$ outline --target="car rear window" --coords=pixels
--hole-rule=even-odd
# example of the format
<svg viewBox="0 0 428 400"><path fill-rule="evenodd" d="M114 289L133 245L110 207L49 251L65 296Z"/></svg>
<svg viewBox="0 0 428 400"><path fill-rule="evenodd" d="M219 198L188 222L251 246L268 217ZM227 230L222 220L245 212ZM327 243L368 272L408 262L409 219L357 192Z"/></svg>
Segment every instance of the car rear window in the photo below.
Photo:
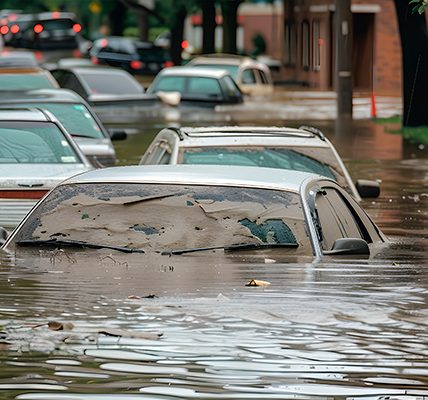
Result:
<svg viewBox="0 0 428 400"><path fill-rule="evenodd" d="M329 166L296 151L283 148L224 148L218 147L216 148L211 147L207 148L189 148L181 150L181 157L184 164L226 165L251 166L275 168L308 172L319 174L335 180L336 178Z"/></svg>
<svg viewBox="0 0 428 400"><path fill-rule="evenodd" d="M44 29L51 31L60 30L67 30L72 28L75 23L76 22L71 19L65 18L67 19L60 19L44 20L39 22L43 25Z"/></svg>
<svg viewBox="0 0 428 400"><path fill-rule="evenodd" d="M36 164L47 163L62 164L77 163L82 162L66 138L56 125L52 123L33 122L8 122L0 122L0 163L21 163L25 164L32 163Z"/></svg>
<svg viewBox="0 0 428 400"><path fill-rule="evenodd" d="M124 74L114 74L97 71L96 73L82 73L81 75L82 79L86 82L90 89L91 93L96 94L139 94L143 93L143 88L131 77Z"/></svg>
<svg viewBox="0 0 428 400"><path fill-rule="evenodd" d="M32 107L36 106L47 110L53 113L71 135L85 136L93 138L105 138L99 126L88 110L85 105L81 104L59 103L29 103L27 104L20 104L20 106Z"/></svg>
<svg viewBox="0 0 428 400"><path fill-rule="evenodd" d="M55 84L44 74L13 74L5 73L0 75L0 90L27 90L49 88L56 88Z"/></svg>
<svg viewBox="0 0 428 400"><path fill-rule="evenodd" d="M159 91L177 91L185 95L193 95L207 97L220 97L222 94L221 88L218 80L212 78L202 77L194 77L172 76L165 76L155 81L152 91L156 92Z"/></svg>
<svg viewBox="0 0 428 400"><path fill-rule="evenodd" d="M165 61L166 57L166 53L164 49L156 47L149 48L140 46L137 46L137 51L139 55L141 60L148 62L152 61L155 62L161 62Z"/></svg>

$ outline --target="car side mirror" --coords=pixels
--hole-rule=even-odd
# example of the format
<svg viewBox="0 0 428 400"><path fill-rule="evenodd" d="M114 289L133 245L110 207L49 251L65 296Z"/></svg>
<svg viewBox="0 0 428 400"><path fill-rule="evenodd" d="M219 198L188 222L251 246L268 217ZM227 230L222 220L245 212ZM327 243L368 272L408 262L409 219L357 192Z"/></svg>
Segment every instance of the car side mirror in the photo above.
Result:
<svg viewBox="0 0 428 400"><path fill-rule="evenodd" d="M380 186L379 182L371 180L363 180L361 179L356 181L356 188L358 192L362 198L375 198L379 197L380 193Z"/></svg>
<svg viewBox="0 0 428 400"><path fill-rule="evenodd" d="M367 242L360 238L340 238L335 241L331 250L329 251L324 251L325 255L361 255L370 256L370 250Z"/></svg>
<svg viewBox="0 0 428 400"><path fill-rule="evenodd" d="M119 130L112 129L110 131L109 129L110 139L113 141L124 140L127 138L127 134L126 131L118 129Z"/></svg>

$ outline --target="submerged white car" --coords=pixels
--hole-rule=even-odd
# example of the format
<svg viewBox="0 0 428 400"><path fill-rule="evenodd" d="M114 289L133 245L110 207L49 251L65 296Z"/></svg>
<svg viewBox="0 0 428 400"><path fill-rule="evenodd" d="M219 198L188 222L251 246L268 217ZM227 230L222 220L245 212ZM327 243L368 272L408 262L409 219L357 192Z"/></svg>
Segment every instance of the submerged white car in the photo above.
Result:
<svg viewBox="0 0 428 400"><path fill-rule="evenodd" d="M36 203L41 198L58 183L76 174L90 170L92 166L76 144L55 117L47 111L39 109L0 109L0 226L8 231L13 229Z"/></svg>
<svg viewBox="0 0 428 400"><path fill-rule="evenodd" d="M266 251L281 255L302 256L347 255L368 256L372 248L382 245L387 239L354 199L333 180L309 173L276 169L231 166L160 165L150 166L115 167L96 170L73 177L58 185L30 212L5 243L4 249L17 252L30 248L50 247L59 248L107 249L121 252L171 256L199 252L213 252Z"/></svg>
<svg viewBox="0 0 428 400"><path fill-rule="evenodd" d="M266 167L301 171L319 174L335 180L358 200L362 197L378 197L380 192L379 183L375 181L359 180L354 184L344 164L333 145L318 129L310 127L302 127L298 129L283 127L242 127L238 126L218 127L201 127L165 128L158 133L139 162L145 165L158 164L236 165Z"/></svg>
<svg viewBox="0 0 428 400"><path fill-rule="evenodd" d="M251 95L266 95L272 93L274 89L273 82L270 70L268 66L262 62L253 59L248 57L230 54L219 54L208 54L194 57L189 61L188 65L193 67L217 69L221 69L225 70L230 74L244 94Z"/></svg>

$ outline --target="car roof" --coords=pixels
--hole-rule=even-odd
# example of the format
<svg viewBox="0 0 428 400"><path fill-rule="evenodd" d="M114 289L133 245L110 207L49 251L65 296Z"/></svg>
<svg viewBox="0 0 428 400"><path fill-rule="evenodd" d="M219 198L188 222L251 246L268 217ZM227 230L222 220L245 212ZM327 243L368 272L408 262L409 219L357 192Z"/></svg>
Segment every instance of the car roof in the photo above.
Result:
<svg viewBox="0 0 428 400"><path fill-rule="evenodd" d="M211 127L183 127L181 128L171 127L164 129L173 132L179 137L180 141L185 142L191 140L204 139L219 139L234 138L238 137L243 138L260 138L264 139L269 138L290 138L313 139L319 142L327 143L324 135L318 128L307 126L302 126L298 128L282 127L272 126L215 126Z"/></svg>
<svg viewBox="0 0 428 400"><path fill-rule="evenodd" d="M37 67L38 65L36 57L34 53L30 51L21 50L15 51L4 50L0 52L0 65L2 68L5 67L11 68L18 67Z"/></svg>
<svg viewBox="0 0 428 400"><path fill-rule="evenodd" d="M141 166L114 167L95 170L75 176L62 183L64 184L87 183L144 183L201 185L216 186L254 187L255 188L285 190L298 193L303 182L310 179L325 178L318 175L304 172L256 167L251 167L212 165L145 165Z"/></svg>
<svg viewBox="0 0 428 400"><path fill-rule="evenodd" d="M54 71L64 70L65 71L70 71L74 72L78 74L87 73L92 74L105 73L105 72L118 75L128 75L133 76L126 71L118 68L116 68L107 66L89 65L75 65L77 66L72 66L54 69Z"/></svg>
<svg viewBox="0 0 428 400"><path fill-rule="evenodd" d="M2 92L5 94L0 99L0 103L10 103L45 102L83 103L86 103L78 94L73 91L66 89L58 89L36 89L32 90L12 91Z"/></svg>
<svg viewBox="0 0 428 400"><path fill-rule="evenodd" d="M1 67L0 70L0 74L49 74L49 71L46 70L42 68L34 66L26 66L24 67L14 66L12 67Z"/></svg>
<svg viewBox="0 0 428 400"><path fill-rule="evenodd" d="M259 61L255 60L250 57L230 54L215 53L213 54L206 54L192 58L189 63L189 65L195 65L195 67L198 63L205 64L213 64L241 66L246 66L265 67L265 65Z"/></svg>
<svg viewBox="0 0 428 400"><path fill-rule="evenodd" d="M178 66L176 67L172 67L166 68L160 71L158 75L167 76L175 76L179 75L184 76L189 76L206 77L217 78L217 79L229 74L227 71L219 69L211 68L206 69L182 66Z"/></svg>
<svg viewBox="0 0 428 400"><path fill-rule="evenodd" d="M133 43L139 46L150 48L153 47L158 47L153 43L148 41L144 41L139 39L135 37L112 36L107 36L102 38L96 39L94 43L100 43L106 40L108 41L115 42L122 42Z"/></svg>
<svg viewBox="0 0 428 400"><path fill-rule="evenodd" d="M0 108L0 121L27 121L46 122L51 120L46 113L39 109L33 108Z"/></svg>

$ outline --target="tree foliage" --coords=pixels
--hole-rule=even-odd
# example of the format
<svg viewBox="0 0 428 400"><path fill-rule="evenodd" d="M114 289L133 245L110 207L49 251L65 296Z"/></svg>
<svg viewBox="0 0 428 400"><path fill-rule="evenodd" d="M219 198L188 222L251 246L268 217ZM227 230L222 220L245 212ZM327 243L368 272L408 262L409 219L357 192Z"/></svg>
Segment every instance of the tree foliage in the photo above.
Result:
<svg viewBox="0 0 428 400"><path fill-rule="evenodd" d="M428 3L427 0L412 0L408 3L414 5L412 11L412 13L416 13L423 14L428 7Z"/></svg>

